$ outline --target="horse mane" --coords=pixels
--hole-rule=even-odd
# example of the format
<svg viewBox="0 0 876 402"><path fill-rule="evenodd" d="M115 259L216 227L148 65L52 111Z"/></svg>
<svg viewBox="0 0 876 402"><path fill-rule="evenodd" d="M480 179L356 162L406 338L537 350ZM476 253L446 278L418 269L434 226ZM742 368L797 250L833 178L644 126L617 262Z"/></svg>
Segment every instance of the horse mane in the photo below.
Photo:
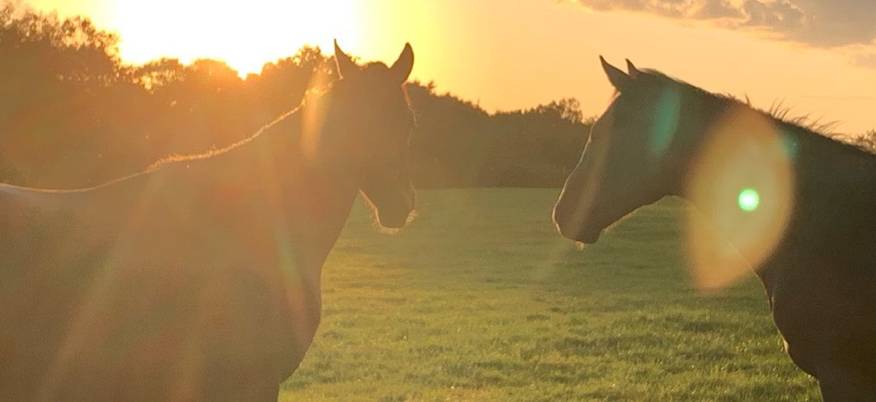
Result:
<svg viewBox="0 0 876 402"><path fill-rule="evenodd" d="M165 165L174 163L196 161L207 159L230 152L255 140L267 131L303 109L306 105L316 103L319 98L331 90L344 86L344 80L337 80L328 84L322 89L308 89L299 105L287 112L281 115L259 129L249 136L220 148L211 149L203 152L190 154L173 154L160 159L149 165L143 173L147 173L159 169ZM388 68L383 62L371 62L360 68L364 71L371 71L371 69L377 67Z"/></svg>
<svg viewBox="0 0 876 402"><path fill-rule="evenodd" d="M305 100L298 106L278 117L269 123L265 125L249 136L221 148L215 148L201 153L185 154L173 154L158 160L147 167L143 173L148 173L159 169L166 165L170 164L203 160L207 159L230 152L247 144L258 138L266 131L279 124L290 116L295 114L301 110L307 102L307 96Z"/></svg>
<svg viewBox="0 0 876 402"><path fill-rule="evenodd" d="M768 109L763 109L753 106L748 98L742 100L730 94L713 93L653 69L644 69L639 72L657 80L662 85L675 85L681 88L683 92L694 97L711 99L717 103L721 109L740 107L765 117L783 129L814 141L833 143L849 152L859 153L863 152L869 155L874 155L873 151L862 145L846 140L837 133L831 131L836 124L834 121L825 123L817 119L812 119L809 115L791 116L791 109L782 102L776 102Z"/></svg>

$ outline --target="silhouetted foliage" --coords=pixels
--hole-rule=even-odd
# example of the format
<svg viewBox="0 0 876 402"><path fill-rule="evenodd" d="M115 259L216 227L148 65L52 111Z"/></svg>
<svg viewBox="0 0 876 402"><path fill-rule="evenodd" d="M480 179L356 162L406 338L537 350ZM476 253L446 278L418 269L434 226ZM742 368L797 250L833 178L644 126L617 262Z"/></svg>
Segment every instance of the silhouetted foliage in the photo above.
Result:
<svg viewBox="0 0 876 402"><path fill-rule="evenodd" d="M137 88L127 83L126 69L122 68L115 53L116 36L99 31L86 19L77 18L64 20L30 13L17 14L12 6L7 5L0 9L0 131L3 140L0 149L0 171L11 174L13 179L26 180L37 175L48 181L61 179L70 168L67 163L74 160L89 161L76 166L88 175L92 165L106 165L101 159L106 152L100 138L91 134L111 130L112 122L128 109L116 100L129 100L136 96Z"/></svg>
<svg viewBox="0 0 876 402"><path fill-rule="evenodd" d="M317 48L304 47L293 56L266 64L259 74L251 74L244 79L222 61L199 60L187 66L174 59L160 59L141 66L125 66L118 57L116 36L96 29L89 20L79 17L66 20L4 6L0 11L0 181L30 186L67 188L92 185L136 172L167 155L193 153L223 146L247 136L276 117L298 105L309 88L326 89L337 77L334 62ZM565 99L526 110L490 114L472 103L448 94L437 94L434 84L409 83L408 93L419 122L412 144L414 180L419 187L501 186L559 186L576 161L588 129L576 100Z"/></svg>
<svg viewBox="0 0 876 402"><path fill-rule="evenodd" d="M587 126L583 121L577 100L567 99L527 110L489 114L476 105L459 99L449 94L436 95L434 84L412 83L408 88L413 107L418 116L418 129L413 146L415 178L421 187L466 186L560 186L568 173L574 166L582 147Z"/></svg>

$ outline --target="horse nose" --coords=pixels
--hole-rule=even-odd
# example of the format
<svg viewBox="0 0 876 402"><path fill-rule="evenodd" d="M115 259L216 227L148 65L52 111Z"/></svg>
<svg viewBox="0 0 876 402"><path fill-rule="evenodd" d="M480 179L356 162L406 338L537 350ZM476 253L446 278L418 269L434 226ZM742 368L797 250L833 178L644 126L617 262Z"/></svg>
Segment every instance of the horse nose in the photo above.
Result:
<svg viewBox="0 0 876 402"><path fill-rule="evenodd" d="M568 218L569 214L560 201L555 206L552 213L552 218L555 225L560 234L566 237L568 237L570 227L570 223Z"/></svg>

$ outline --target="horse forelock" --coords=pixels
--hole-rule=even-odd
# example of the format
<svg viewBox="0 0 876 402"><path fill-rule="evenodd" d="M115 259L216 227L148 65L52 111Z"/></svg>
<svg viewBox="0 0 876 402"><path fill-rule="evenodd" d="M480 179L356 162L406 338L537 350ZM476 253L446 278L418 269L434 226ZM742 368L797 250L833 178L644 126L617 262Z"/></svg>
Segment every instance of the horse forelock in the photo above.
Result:
<svg viewBox="0 0 876 402"><path fill-rule="evenodd" d="M389 72L389 67L385 63L381 62L371 62L363 66L362 70L366 72Z"/></svg>
<svg viewBox="0 0 876 402"><path fill-rule="evenodd" d="M338 96L369 97L372 101L377 102L386 101L391 98L375 96L374 89L386 88L387 83L386 78L388 78L391 70L387 65L381 62L372 62L360 67L362 75L352 79L342 79L333 83L332 86ZM405 84L402 84L397 87L400 91L406 112L411 116L411 125L416 127L416 114L411 104L409 93ZM377 92L387 93L382 90Z"/></svg>

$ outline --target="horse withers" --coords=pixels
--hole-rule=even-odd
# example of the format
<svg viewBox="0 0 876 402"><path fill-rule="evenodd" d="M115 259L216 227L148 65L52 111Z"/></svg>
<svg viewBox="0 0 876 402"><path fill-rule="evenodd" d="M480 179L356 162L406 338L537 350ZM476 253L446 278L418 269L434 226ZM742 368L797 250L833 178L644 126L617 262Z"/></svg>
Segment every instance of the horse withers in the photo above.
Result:
<svg viewBox="0 0 876 402"><path fill-rule="evenodd" d="M701 286L725 286L738 272L733 265L743 260L746 269L753 267L765 286L776 325L786 342L788 353L798 366L818 379L825 401L876 400L876 191L876 156L864 150L836 141L809 128L754 109L730 97L715 95L651 70L639 70L629 61L627 73L601 60L604 69L617 92L610 106L595 122L580 161L569 177L554 209L554 221L563 236L585 243L596 243L604 229L639 208L668 196L683 197L693 205L684 238L696 281ZM727 252L728 240L736 251Z"/></svg>
<svg viewBox="0 0 876 402"><path fill-rule="evenodd" d="M276 401L280 383L297 368L310 344L320 320L320 273L323 262L339 235L358 192L371 202L380 225L398 229L407 223L414 207L414 192L408 176L407 153L413 118L403 86L413 67L414 55L408 44L392 67L378 62L359 66L336 45L335 56L340 77L325 94L310 94L301 106L262 129L258 134L222 150L200 155L168 158L139 174L86 190L40 190L0 184L0 400L33 401Z"/></svg>

